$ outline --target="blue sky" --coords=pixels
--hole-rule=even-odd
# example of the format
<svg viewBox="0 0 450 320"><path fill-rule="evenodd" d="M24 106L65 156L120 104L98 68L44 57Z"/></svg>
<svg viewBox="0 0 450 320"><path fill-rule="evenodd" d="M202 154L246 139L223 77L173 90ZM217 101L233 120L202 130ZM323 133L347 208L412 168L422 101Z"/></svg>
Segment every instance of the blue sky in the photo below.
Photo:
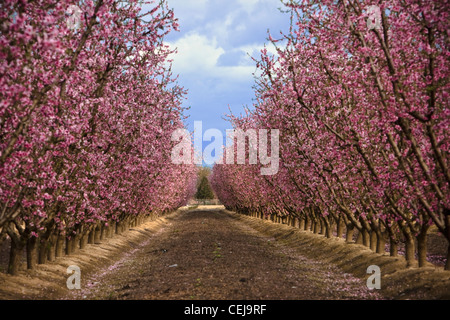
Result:
<svg viewBox="0 0 450 320"><path fill-rule="evenodd" d="M289 28L289 15L279 11L283 6L280 0L167 0L169 7L174 9L175 16L179 19L180 32L174 32L165 37L165 41L173 48L177 48L178 53L172 57L173 61L172 72L179 75L178 84L188 90L187 100L183 104L189 107L187 124L188 130L193 131L194 121L203 121L203 133L206 129L213 128L221 130L225 136L225 129L231 129L231 125L223 119L225 114L229 113L229 107L235 115L244 111L243 107L252 105L254 97L253 85L255 80L252 74L256 71L255 64L248 55L259 57L259 51L268 43L268 29L274 38L278 38L280 31L288 32ZM269 51L274 52L273 48L268 46ZM203 147L209 143L205 142Z"/></svg>

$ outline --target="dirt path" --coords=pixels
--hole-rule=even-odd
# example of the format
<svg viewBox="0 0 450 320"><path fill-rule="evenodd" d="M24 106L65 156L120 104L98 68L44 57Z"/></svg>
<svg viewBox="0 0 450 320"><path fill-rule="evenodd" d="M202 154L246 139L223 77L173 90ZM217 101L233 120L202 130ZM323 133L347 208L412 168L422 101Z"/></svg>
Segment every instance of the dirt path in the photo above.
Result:
<svg viewBox="0 0 450 320"><path fill-rule="evenodd" d="M197 299L277 299L372 299L380 298L377 292L368 290L364 281L353 276L328 263L309 259L288 246L252 228L243 222L235 215L222 210L193 210L179 213L168 218L168 224L155 235L124 254L114 264L95 273L84 279L82 289L74 291L64 299L178 299L182 300Z"/></svg>

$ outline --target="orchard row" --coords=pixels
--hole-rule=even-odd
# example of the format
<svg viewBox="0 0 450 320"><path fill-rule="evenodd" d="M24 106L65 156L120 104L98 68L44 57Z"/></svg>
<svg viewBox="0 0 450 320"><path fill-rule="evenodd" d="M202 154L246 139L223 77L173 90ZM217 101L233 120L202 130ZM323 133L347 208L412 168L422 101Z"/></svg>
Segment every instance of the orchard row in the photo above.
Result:
<svg viewBox="0 0 450 320"><path fill-rule="evenodd" d="M74 1L39 0L35 1L2 1L0 5L0 151L0 243L9 237L12 245L8 273L17 274L20 258L26 247L28 268L33 268L37 262L44 263L57 244L67 241L66 252L70 253L73 240L94 238L95 232L121 230L120 225L134 223L146 216L156 216L184 205L195 192L196 170L195 165L176 165L171 163L172 131L183 127L184 111L180 103L185 93L176 83L170 71L169 50L163 41L166 34L177 27L176 20L164 1L150 1L141 7L140 1L93 0L76 2L79 21L68 22L69 7L74 6Z"/></svg>
<svg viewBox="0 0 450 320"><path fill-rule="evenodd" d="M261 175L259 164L235 165L215 165L210 181L222 203L228 208L253 215L295 220L301 227L323 232L328 237L345 235L352 242L353 232L357 230L363 243L379 253L385 253L385 241L390 243L390 255L397 255L399 243L405 243L405 257L409 265L416 265L415 252L420 266L426 266L427 236L433 228L450 242L450 207L449 136L450 120L449 97L449 3L444 1L389 0L377 4L371 1L324 1L305 0L291 2L287 7L292 22L290 32L277 39L269 38L278 51L275 57L264 49L257 63L260 73L255 88L257 103L243 116L230 118L234 128L243 130L263 128L280 130L280 165L277 175ZM377 5L379 16L372 17L374 12L367 8ZM445 268L450 270L450 247Z"/></svg>

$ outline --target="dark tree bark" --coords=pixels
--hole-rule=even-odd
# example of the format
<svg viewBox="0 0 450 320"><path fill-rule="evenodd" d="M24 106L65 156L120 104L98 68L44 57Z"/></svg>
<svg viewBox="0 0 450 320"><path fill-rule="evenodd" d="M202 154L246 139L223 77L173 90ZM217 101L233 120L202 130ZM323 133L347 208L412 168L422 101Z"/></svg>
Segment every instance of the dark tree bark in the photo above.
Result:
<svg viewBox="0 0 450 320"><path fill-rule="evenodd" d="M11 241L10 254L9 260L8 273L12 275L16 275L18 274L21 263L24 248L25 244L19 238L18 241Z"/></svg>
<svg viewBox="0 0 450 320"><path fill-rule="evenodd" d="M37 242L38 242L36 237L32 236L27 240L26 247L26 255L27 265L27 269L33 269L36 267L37 261Z"/></svg>

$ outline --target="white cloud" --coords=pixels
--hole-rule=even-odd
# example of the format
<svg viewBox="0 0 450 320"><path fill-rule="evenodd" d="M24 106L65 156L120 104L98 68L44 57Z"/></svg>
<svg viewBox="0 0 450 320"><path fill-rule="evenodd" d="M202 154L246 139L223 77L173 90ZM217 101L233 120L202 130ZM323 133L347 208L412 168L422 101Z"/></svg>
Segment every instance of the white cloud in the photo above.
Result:
<svg viewBox="0 0 450 320"><path fill-rule="evenodd" d="M220 47L218 47L216 39L209 39L202 35L192 32L179 39L173 43L169 43L169 47L177 49L177 53L172 58L174 59L173 68L179 73L189 73L207 70L215 66L219 58L225 51Z"/></svg>
<svg viewBox="0 0 450 320"><path fill-rule="evenodd" d="M166 43L173 49L177 48L177 53L169 57L173 60L172 71L175 75L179 75L178 84L188 90L187 99L185 103L191 107L190 112L193 120L208 120L209 125L224 126L221 117L228 112L228 108L239 108L234 111L239 113L242 105L251 105L254 97L252 86L254 82L253 73L257 72L255 63L250 57L260 58L260 51L266 42L266 49L272 54L277 52L273 46L267 43L267 30L270 29L272 34L277 33L281 25L289 24L289 16L282 17L276 8L281 6L280 0L167 0L170 7L174 8L176 17L179 18L180 32L169 34L166 38Z"/></svg>
<svg viewBox="0 0 450 320"><path fill-rule="evenodd" d="M195 74L198 78L214 78L226 80L243 81L247 81L253 77L252 74L255 70L255 66L244 59L239 60L235 65L220 66L218 63L220 56L226 53L226 50L220 46L215 38L209 38L204 35L192 32L168 45L173 49L177 48L177 53L171 57L173 60L173 71L183 76ZM245 55L247 49L254 50L254 47L245 47L241 48L233 48L231 51L241 50Z"/></svg>

